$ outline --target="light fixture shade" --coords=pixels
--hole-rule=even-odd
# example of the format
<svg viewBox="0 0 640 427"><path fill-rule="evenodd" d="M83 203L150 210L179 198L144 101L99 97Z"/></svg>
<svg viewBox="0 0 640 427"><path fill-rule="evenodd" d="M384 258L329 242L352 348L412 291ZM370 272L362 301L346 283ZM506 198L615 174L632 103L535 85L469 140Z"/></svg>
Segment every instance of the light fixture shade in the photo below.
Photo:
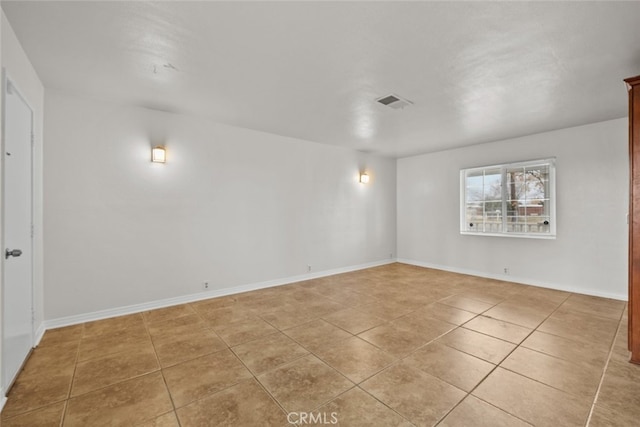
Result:
<svg viewBox="0 0 640 427"><path fill-rule="evenodd" d="M164 147L160 146L157 146L152 149L152 162L159 163L165 163L166 161L166 152Z"/></svg>
<svg viewBox="0 0 640 427"><path fill-rule="evenodd" d="M362 173L360 176L360 183L366 184L369 183L369 175L366 173Z"/></svg>

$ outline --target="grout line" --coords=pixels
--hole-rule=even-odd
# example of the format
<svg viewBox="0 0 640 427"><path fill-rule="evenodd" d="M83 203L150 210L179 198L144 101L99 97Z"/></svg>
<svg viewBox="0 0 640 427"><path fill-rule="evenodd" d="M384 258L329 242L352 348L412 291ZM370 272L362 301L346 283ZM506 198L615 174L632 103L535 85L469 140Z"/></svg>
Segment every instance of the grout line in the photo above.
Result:
<svg viewBox="0 0 640 427"><path fill-rule="evenodd" d="M231 347L228 347L229 350L233 355L244 367L251 375L251 379L261 387L264 391L276 404L284 413L286 415L290 414L289 413L282 404L270 391L266 389L265 385L258 379L258 377L247 365L236 353ZM283 332L276 328L276 331L286 336ZM299 359L305 356L301 356L301 357L294 359L294 361ZM270 371L271 370L263 372L263 374ZM268 323L270 323L263 319L262 320ZM279 365L280 366L287 365L285 364ZM238 345L245 344L243 343ZM276 327L272 325L274 328Z"/></svg>
<svg viewBox="0 0 640 427"><path fill-rule="evenodd" d="M68 406L71 399L71 393L73 389L73 386L77 370L77 366L79 362L79 357L81 345L84 338L84 334L85 324L82 324L82 329L80 333L80 337L78 341L74 363L74 368L70 383L68 392L65 401L62 415L61 420L61 427L64 423L65 419L67 415Z"/></svg>
<svg viewBox="0 0 640 427"><path fill-rule="evenodd" d="M258 379L252 372L252 378L255 383L269 396L284 413L284 414L288 416L289 412L285 409L281 402L274 396L272 394Z"/></svg>
<svg viewBox="0 0 640 427"><path fill-rule="evenodd" d="M308 412L312 412L330 403L346 393L356 388L357 388L366 393L380 403L395 413L403 419L408 421L406 418L390 407L360 387L363 382L400 362L403 359L398 359L383 367L368 377L359 382L353 381L337 369L330 365L324 360L313 350L304 346L303 344L287 334L285 331L319 320L323 321L335 327L348 333L350 337L343 339L346 340L352 338L358 338L368 343L367 341L327 321L321 317L318 317L302 324L282 330L275 328L281 333L309 352L305 355L273 368L260 374L262 375L290 364L310 355L314 356L316 358L330 369L336 372L348 381L354 386L327 401L320 404ZM254 377L255 380L288 416L289 413L278 399L268 390L266 388L253 372L247 367ZM388 354L387 352L371 343L369 343L373 346ZM243 364L245 363L241 360L240 360ZM389 321L385 321L387 324ZM262 319L268 323L266 320Z"/></svg>
<svg viewBox="0 0 640 427"><path fill-rule="evenodd" d="M614 349L618 336L624 316L625 310L622 310L616 331L612 342L610 348L604 368L591 406L587 419L585 426L588 426L591 421L592 416L605 378Z"/></svg>
<svg viewBox="0 0 640 427"><path fill-rule="evenodd" d="M355 388L357 388L368 395L381 404L392 411L403 419L410 423L411 425L415 426L415 424L406 417L405 416L401 414L393 408L389 406L384 402L380 400L375 396L360 386L361 383L355 386ZM392 366L388 366L382 370L386 370Z"/></svg>
<svg viewBox="0 0 640 427"><path fill-rule="evenodd" d="M60 421L59 427L63 427L67 409L68 405L68 400L65 400L63 406L63 411L61 415L62 415Z"/></svg>
<svg viewBox="0 0 640 427"><path fill-rule="evenodd" d="M163 367L160 361L154 341L149 330L149 325L147 317L141 314L144 327L152 346L160 374L164 383L166 391L168 395L173 409L173 413L180 427L182 425L178 417L174 400L167 383L164 373Z"/></svg>
<svg viewBox="0 0 640 427"><path fill-rule="evenodd" d="M485 401L477 396L472 394L492 373L496 371L507 358L521 346L524 341L528 338L536 331L538 327L542 324L558 310L571 295L570 293L547 317L535 328L531 330L531 332L517 344L509 342L511 344L515 344L515 347L506 355L502 358L500 362L493 367L467 394L464 398L459 401L450 411L441 418L438 422L439 423L443 420L469 396L471 395L485 402ZM496 406L497 408L510 415L518 419L522 419L514 414L512 414L503 409ZM455 329L462 328L467 323L481 315L475 317L460 325ZM497 339L501 339L487 334L483 334ZM527 420L522 420L529 424L531 424ZM474 331L475 332L482 334L482 332ZM499 318L494 320L500 320ZM509 341L503 340L501 340L507 342ZM507 298L505 301L509 300ZM516 326L521 326L520 324ZM469 330L471 329L463 328ZM524 376L522 377L529 378ZM491 404L487 402L486 403Z"/></svg>
<svg viewBox="0 0 640 427"><path fill-rule="evenodd" d="M356 388L364 392L378 402L404 419L411 423L407 418L362 388L361 384L373 377L404 362L407 358L446 335L461 328L469 330L463 326L500 304L518 295L522 295L522 291L514 294L510 294L504 300L494 304L470 297L465 297L464 293L473 290L473 284L463 284L459 285L453 284L452 288L456 291L454 294L423 304L400 316L390 319L380 319L384 322L380 325L391 325L395 321L423 309L428 306L436 303L440 303L454 309L468 311L442 302L442 301L457 295L476 301L491 305L491 307L478 314L474 313L474 317L460 325L452 324L453 328L422 344L400 357L394 356L378 346L363 339L358 335L380 326L378 325L355 334L345 330L350 336L350 338L355 337L363 340L384 352L395 359L387 365L381 368L366 378L358 382L353 381L337 369L334 368L326 362L312 350L304 346L284 332L301 325L320 320L341 330L344 329L323 318L328 314L307 320L302 323L285 329L281 329L265 319L260 315L253 313L256 319L260 319L275 328L274 334L278 332L300 345L307 353L285 363L270 369L260 374L262 375L285 366L296 362L305 357L311 355L316 358L327 367L341 376L354 385L350 388L325 402L317 406L314 410L318 409L337 399L346 393ZM567 296L560 302L554 310L550 313L517 344L502 339L479 331L472 331L516 346L496 364L493 367L469 392L462 390L466 395L436 422L441 422L464 401L492 374L500 367L505 370L501 365L511 354L521 347L525 348L522 345L535 331L555 313L559 310L574 293L569 292ZM187 405L236 386L239 384L253 380L272 398L285 414L288 414L280 402L266 389L265 385L261 383L257 376L240 358L229 345L227 345L226 341L219 336L210 322L197 310L193 307L193 303L186 303L197 316L205 322L205 329L209 330L226 345L226 350L229 350L233 355L245 368L250 373L251 377L237 382L212 393L207 393L205 396L188 403ZM86 322L82 324L82 330L77 345L71 379L67 393L67 397L63 400L64 404L63 410L61 415L60 426L64 423L72 393L75 379L79 362L79 356L82 342L85 338L84 333L87 324L92 322ZM590 421L609 365L611 359L621 326L622 318L625 315L623 310L619 320L615 334L609 349L608 355L592 405L587 420L587 426ZM140 313L147 336L152 345L157 364L171 402L174 414L179 424L181 424L177 414L175 404L164 375L164 369L160 363L160 361L154 340L150 333L148 319L143 313ZM355 281L353 283L357 285L367 282L372 278L372 276L360 278L355 277L353 273L344 273L345 277L354 277ZM328 300L334 301L339 303L339 300L334 300L330 297L326 297L312 289L300 288L306 291L317 294ZM384 276L377 277L377 279L382 279L393 282L402 278L398 277L391 277L392 275L387 275L390 277ZM474 396L476 398L516 418L520 418L492 404ZM418 368L413 368L448 384L449 383L432 374L424 371ZM456 349L455 347L447 346L455 350L479 359L485 360L472 354ZM515 372L516 374L556 389L557 388ZM352 309L361 312L357 306L345 305L343 309ZM154 371L126 379L118 382L125 381L155 372L157 371ZM524 326L500 319L494 319L497 320L522 327ZM259 337L237 345L242 345L265 337ZM194 360L200 357L205 357L220 350L215 351L189 360ZM483 290L482 288L475 291L482 293L482 292L491 293L491 290ZM223 308L227 307L232 309L237 308L234 303L231 305L218 308ZM539 353L562 360L564 359L541 352ZM429 282L420 283L420 286L429 285ZM382 267L375 267L372 269L384 269L386 266ZM414 283L409 281L411 277L406 280L409 284ZM413 291L413 286L406 290ZM450 323L443 320L432 318L436 320ZM407 330L416 333L412 328ZM451 384L450 385L458 389L460 388ZM164 414L157 415L159 416L166 415L169 411ZM439 290L440 285L436 282ZM357 291L350 291L356 293L360 293ZM419 271L424 271L420 267ZM396 282L396 284L405 284ZM363 292L362 295L368 295ZM370 314L366 312L362 311L363 313ZM293 290L297 288L290 288ZM209 299L216 299L214 297ZM173 318L165 320L172 320ZM431 319L432 317L427 315ZM523 327L529 329L531 328Z"/></svg>

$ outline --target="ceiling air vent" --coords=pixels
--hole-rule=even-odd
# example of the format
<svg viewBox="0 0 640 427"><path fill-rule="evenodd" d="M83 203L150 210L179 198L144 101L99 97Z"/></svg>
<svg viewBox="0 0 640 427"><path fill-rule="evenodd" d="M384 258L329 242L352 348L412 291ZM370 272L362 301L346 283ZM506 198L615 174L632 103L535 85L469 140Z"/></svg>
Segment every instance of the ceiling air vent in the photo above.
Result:
<svg viewBox="0 0 640 427"><path fill-rule="evenodd" d="M391 95L384 96L375 100L383 105L387 106L394 109L401 109L414 103L395 94L389 94Z"/></svg>

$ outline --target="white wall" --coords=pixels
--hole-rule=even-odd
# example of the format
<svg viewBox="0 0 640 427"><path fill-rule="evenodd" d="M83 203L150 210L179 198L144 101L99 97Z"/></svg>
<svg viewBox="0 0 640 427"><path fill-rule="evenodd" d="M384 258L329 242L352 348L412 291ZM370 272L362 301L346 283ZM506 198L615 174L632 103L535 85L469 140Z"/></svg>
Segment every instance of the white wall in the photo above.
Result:
<svg viewBox="0 0 640 427"><path fill-rule="evenodd" d="M17 39L3 11L0 20L0 67L6 71L7 75L15 84L27 101L34 112L34 131L35 135L34 156L34 229L35 233L33 253L34 257L34 313L35 327L42 334L43 316L43 279L42 275L43 267L42 216L42 184L43 110L44 88L39 78ZM0 281L2 281L2 265L0 261ZM0 206L0 224L2 221L2 206ZM0 398L5 395L0 390ZM0 189L2 184L0 172ZM1 88L0 93L4 93Z"/></svg>
<svg viewBox="0 0 640 427"><path fill-rule="evenodd" d="M627 298L627 229L626 218L628 203L628 122L626 118L458 149L407 158L398 159L398 205L398 257L407 262L525 283L623 299ZM557 222L557 239L550 240L460 235L459 230L459 170L463 168L556 156ZM509 267L510 276L503 274L504 267Z"/></svg>
<svg viewBox="0 0 640 427"><path fill-rule="evenodd" d="M344 149L214 123L204 119L85 99L47 89L45 106L46 156L45 169L45 317L54 319L202 292L202 281L210 280L214 290L307 274L307 265L317 272L390 259L396 255L396 161ZM165 165L150 163L150 146L166 143L168 160ZM367 168L372 178L369 185L358 184L358 170Z"/></svg>

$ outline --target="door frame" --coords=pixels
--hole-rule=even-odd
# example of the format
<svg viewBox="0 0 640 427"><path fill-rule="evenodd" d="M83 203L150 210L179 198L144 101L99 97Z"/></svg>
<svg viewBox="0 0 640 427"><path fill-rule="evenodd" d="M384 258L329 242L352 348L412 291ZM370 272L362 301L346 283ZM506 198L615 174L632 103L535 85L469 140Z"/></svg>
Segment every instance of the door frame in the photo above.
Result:
<svg viewBox="0 0 640 427"><path fill-rule="evenodd" d="M1 79L2 83L1 93L2 101L2 113L0 118L2 125L0 151L2 155L0 159L0 242L2 250L0 254L1 267L0 272L0 292L2 297L0 301L0 308L4 305L6 260L3 255L6 248L4 212L5 208L5 172L6 172L4 151L6 147L6 94L10 90L22 100L28 108L31 116L30 143L29 151L30 155L30 192L29 196L30 204L29 216L31 227L29 242L30 248L29 254L31 299L30 304L30 347L34 349L36 336L35 321L35 255L34 233L35 219L34 213L35 201L35 167L34 162L35 140L35 117L34 108L17 86L5 68L3 66ZM8 383L6 390L2 387L4 371L4 359L2 355L4 350L0 345L0 399L4 399L6 395L14 383L17 376ZM0 309L0 340L4 345L4 313ZM28 354L23 363L28 359Z"/></svg>

